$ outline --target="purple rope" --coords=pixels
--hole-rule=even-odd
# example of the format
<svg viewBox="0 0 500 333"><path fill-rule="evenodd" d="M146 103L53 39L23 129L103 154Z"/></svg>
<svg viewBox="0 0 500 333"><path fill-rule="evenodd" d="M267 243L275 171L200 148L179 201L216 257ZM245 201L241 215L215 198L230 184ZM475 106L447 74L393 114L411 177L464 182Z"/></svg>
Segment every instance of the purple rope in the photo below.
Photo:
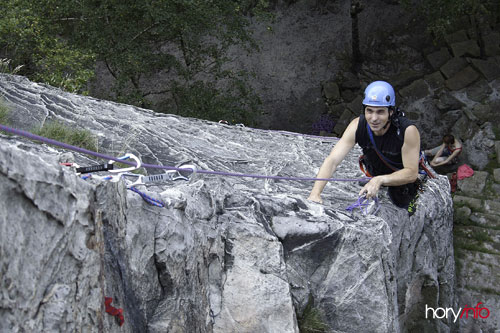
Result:
<svg viewBox="0 0 500 333"><path fill-rule="evenodd" d="M364 196L362 196L358 198L358 199L355 203L347 207L346 210L351 212L356 208L360 208L364 214L364 215L368 215L368 208L370 204L369 201L371 201ZM375 201L376 208L372 215L375 215L378 211L380 207L379 202L377 197L376 196L373 200Z"/></svg>
<svg viewBox="0 0 500 333"><path fill-rule="evenodd" d="M159 207L165 207L165 203L160 200L155 199L147 195L134 187L133 187L128 188L128 189L140 195L144 200L145 201L150 204Z"/></svg>
<svg viewBox="0 0 500 333"><path fill-rule="evenodd" d="M33 134L29 132L13 128L0 124L0 130L25 137L34 140L57 146L84 154L108 160L112 160L118 162L128 165L135 166L136 164L131 161L121 160L121 159L85 149ZM239 177L244 177L262 179L287 180L308 181L335 181L352 182L365 181L371 179L368 177L358 178L354 179L332 178L295 177L275 176L269 176L253 174L247 174L227 172L203 170L198 170L195 172L202 174ZM143 168L183 171L189 170L175 167L149 164L142 164Z"/></svg>

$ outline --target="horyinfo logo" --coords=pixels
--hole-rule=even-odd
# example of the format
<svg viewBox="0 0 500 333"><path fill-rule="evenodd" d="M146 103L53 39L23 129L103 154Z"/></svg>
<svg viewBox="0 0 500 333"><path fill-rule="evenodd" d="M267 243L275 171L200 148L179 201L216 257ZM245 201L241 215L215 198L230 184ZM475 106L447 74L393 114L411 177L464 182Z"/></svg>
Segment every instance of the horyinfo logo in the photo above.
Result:
<svg viewBox="0 0 500 333"><path fill-rule="evenodd" d="M490 314L490 310L486 307L481 307L482 302L479 302L474 308L466 306L455 311L453 308L444 308L440 307L436 308L428 307L426 303L425 314L426 319L430 318L434 319L453 318L455 323L459 318L464 318L468 319L470 315L470 317L474 319L478 319L480 318L484 319L488 318Z"/></svg>

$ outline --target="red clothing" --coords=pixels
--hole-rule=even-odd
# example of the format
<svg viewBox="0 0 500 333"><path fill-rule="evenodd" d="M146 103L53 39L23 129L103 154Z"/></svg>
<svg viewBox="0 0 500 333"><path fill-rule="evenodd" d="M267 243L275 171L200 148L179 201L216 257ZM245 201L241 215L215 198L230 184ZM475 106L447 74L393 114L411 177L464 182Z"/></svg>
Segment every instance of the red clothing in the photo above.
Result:
<svg viewBox="0 0 500 333"><path fill-rule="evenodd" d="M468 166L467 164L463 164L458 168L457 173L458 179L461 180L468 177L471 177L474 173L473 169Z"/></svg>

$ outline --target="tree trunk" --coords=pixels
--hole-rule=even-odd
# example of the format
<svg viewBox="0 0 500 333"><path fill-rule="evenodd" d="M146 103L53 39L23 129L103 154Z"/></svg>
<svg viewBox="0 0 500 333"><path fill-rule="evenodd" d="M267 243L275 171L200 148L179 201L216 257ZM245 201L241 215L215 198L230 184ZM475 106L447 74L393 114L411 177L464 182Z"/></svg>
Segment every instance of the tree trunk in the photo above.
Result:
<svg viewBox="0 0 500 333"><path fill-rule="evenodd" d="M361 13L364 7L360 0L352 0L351 3L350 14L351 18L352 30L352 68L353 72L358 73L361 67L363 60L362 54L360 50L359 31L358 14Z"/></svg>

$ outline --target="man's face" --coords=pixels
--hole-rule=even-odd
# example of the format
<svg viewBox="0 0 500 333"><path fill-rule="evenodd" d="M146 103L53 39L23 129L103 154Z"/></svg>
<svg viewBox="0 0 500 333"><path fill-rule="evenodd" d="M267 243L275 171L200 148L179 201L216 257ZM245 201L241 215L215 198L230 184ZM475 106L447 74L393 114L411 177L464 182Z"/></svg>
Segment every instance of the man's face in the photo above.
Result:
<svg viewBox="0 0 500 333"><path fill-rule="evenodd" d="M367 106L365 109L365 117L370 127L373 132L379 132L383 130L383 128L389 120L390 114L388 107Z"/></svg>

